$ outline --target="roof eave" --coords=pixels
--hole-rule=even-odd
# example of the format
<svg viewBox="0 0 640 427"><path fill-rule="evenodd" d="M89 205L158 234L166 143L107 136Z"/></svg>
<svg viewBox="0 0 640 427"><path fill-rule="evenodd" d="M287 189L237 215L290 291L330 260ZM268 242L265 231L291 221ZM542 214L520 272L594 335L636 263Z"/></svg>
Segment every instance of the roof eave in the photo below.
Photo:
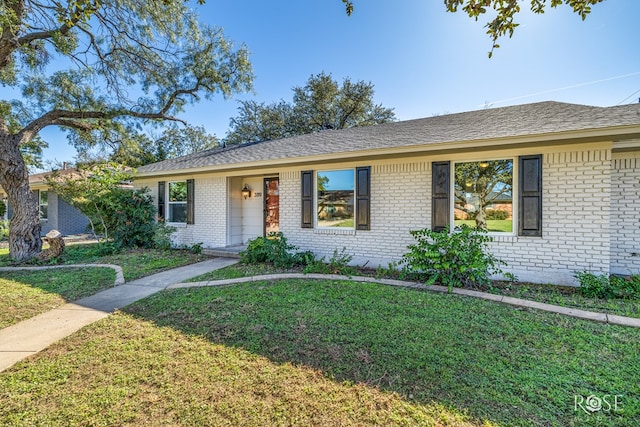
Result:
<svg viewBox="0 0 640 427"><path fill-rule="evenodd" d="M174 175L197 174L209 172L227 172L281 166L289 167L314 163L327 163L340 161L387 157L415 157L417 153L428 154L456 151L472 151L519 147L530 145L538 147L610 141L628 150L635 148L640 149L640 125L628 125L608 128L591 129L519 136L511 136L489 139L482 139L463 141L453 141L350 151L300 157L262 160L247 162L176 169L145 172L137 172L136 177L141 178Z"/></svg>

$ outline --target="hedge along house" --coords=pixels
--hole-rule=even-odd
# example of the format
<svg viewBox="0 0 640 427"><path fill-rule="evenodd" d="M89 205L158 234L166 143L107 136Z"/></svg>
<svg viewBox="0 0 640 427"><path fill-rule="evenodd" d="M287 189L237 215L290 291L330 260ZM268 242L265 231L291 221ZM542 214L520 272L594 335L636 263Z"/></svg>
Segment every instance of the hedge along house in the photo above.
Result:
<svg viewBox="0 0 640 427"><path fill-rule="evenodd" d="M325 131L302 136L211 150L140 167L135 182L135 187L149 187L157 201L160 216L178 229L174 237L177 244L201 243L207 248L235 246L271 231L282 231L293 245L329 258L335 249L345 248L355 263L375 267L399 260L413 241L409 231L427 227L437 230L460 224L483 224L494 238L489 250L509 264L507 268L525 282L574 283L573 272L586 270L597 273L640 273L640 104L604 108L551 102L531 104L461 113L367 127Z"/></svg>
<svg viewBox="0 0 640 427"><path fill-rule="evenodd" d="M52 172L46 172L42 173L29 175L29 185L34 194L38 204L36 208L39 210L41 228L42 226L41 234L45 235L52 230L57 230L64 236L83 233L87 232L89 221L87 217L48 188L46 178ZM11 219L13 211L11 206L8 202L4 191L0 186L0 197L8 207L5 214L6 219ZM65 168L56 172L61 176L77 173L75 169L69 169Z"/></svg>

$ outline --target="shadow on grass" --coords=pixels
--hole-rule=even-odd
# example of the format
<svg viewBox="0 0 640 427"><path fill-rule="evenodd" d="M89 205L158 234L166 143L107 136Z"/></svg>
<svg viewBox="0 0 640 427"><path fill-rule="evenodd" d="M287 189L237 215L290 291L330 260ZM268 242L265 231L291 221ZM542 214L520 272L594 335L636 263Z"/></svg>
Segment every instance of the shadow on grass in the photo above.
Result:
<svg viewBox="0 0 640 427"><path fill-rule="evenodd" d="M406 400L426 404L442 404L479 422L485 420L508 425L634 425L640 414L640 334L638 330L594 323L547 313L523 310L485 301L376 285L329 281L290 280L244 284L217 288L197 288L165 291L127 307L124 312L185 333L204 337L214 343L241 348L280 364L291 363L321 370L325 377L341 382L362 383L397 393ZM623 411L600 411L588 414L576 408L576 396L622 395Z"/></svg>

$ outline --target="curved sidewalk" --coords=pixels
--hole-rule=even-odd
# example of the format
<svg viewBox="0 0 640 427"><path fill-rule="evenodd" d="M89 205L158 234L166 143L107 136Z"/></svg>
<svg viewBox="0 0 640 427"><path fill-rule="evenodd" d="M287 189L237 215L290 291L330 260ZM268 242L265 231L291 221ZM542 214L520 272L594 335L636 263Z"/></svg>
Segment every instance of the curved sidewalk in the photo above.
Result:
<svg viewBox="0 0 640 427"><path fill-rule="evenodd" d="M57 341L96 321L108 316L113 311L156 293L170 285L237 263L238 259L215 258L210 260L165 271L145 277L107 289L92 296L70 303L0 330L0 372L1 372L23 359L42 350ZM52 266L48 268L85 267L89 265L76 265ZM100 268L106 265L92 265ZM44 269L48 267L36 267L36 269Z"/></svg>
<svg viewBox="0 0 640 427"><path fill-rule="evenodd" d="M499 302L519 307L530 308L598 322L640 328L640 319L636 318L603 313L589 311L543 303L517 298L458 288L453 288L451 293L461 295ZM294 279L304 278L311 279L345 280L357 282L378 283L392 286L419 289L447 293L448 287L434 285L428 286L419 283L389 279L381 279L363 276L351 276L316 274L288 273L284 274L272 274L203 282L192 282L171 284L167 289L210 286L219 286L267 280Z"/></svg>

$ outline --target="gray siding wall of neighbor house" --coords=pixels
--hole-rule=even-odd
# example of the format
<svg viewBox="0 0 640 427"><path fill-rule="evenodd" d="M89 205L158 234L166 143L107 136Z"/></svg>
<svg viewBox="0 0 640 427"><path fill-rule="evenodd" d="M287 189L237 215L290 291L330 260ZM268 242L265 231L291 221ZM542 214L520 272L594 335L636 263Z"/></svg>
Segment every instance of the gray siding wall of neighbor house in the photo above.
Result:
<svg viewBox="0 0 640 427"><path fill-rule="evenodd" d="M69 204L53 192L48 192L47 209L48 212L46 220L41 220L41 234L44 235L53 230L57 230L64 236L84 233L88 231L89 221L87 217L78 210ZM11 219L13 212L10 204L8 207L8 218Z"/></svg>
<svg viewBox="0 0 640 427"><path fill-rule="evenodd" d="M63 199L56 196L57 204L57 214L58 230L64 235L81 234L87 232L89 227L89 219L77 209L69 204Z"/></svg>

